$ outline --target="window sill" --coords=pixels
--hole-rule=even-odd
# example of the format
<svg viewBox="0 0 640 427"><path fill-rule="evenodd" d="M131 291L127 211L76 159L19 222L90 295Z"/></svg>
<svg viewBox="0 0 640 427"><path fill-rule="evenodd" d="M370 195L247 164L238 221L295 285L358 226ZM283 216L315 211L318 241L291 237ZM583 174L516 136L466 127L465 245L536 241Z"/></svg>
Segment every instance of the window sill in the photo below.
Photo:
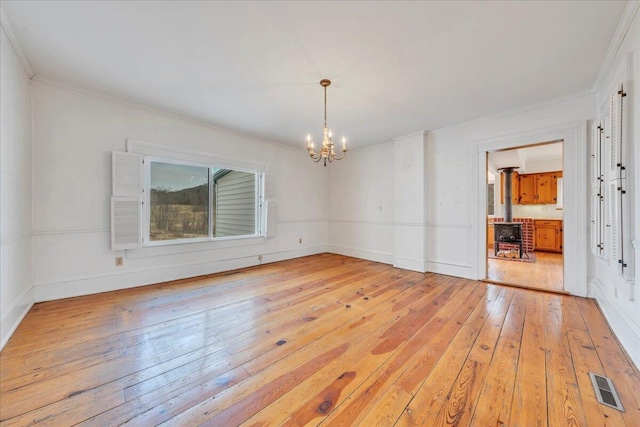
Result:
<svg viewBox="0 0 640 427"><path fill-rule="evenodd" d="M151 245L136 249L130 249L126 251L127 259L137 259L180 254L224 249L247 246L252 246L266 243L266 238L262 236L243 236L245 237L223 238L212 240L193 242L180 242Z"/></svg>

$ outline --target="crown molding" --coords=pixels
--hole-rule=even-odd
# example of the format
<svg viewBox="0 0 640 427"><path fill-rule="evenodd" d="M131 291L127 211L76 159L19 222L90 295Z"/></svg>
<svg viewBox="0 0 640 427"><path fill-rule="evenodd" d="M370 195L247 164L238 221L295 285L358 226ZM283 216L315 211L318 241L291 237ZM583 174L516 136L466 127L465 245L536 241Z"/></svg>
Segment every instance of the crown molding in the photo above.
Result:
<svg viewBox="0 0 640 427"><path fill-rule="evenodd" d="M634 18L640 7L640 1L629 1L621 18L613 38L612 39L604 59L601 64L593 84L592 89L594 92L598 90L602 84L611 67L616 56Z"/></svg>
<svg viewBox="0 0 640 427"><path fill-rule="evenodd" d="M33 77L33 80L51 85L60 87L112 102L117 103L149 112L184 121L196 125L243 138L253 142L263 143L290 150L298 150L298 147L272 140L216 126L212 124L189 116L167 111L138 102L131 100L107 94L73 84L37 75ZM304 153L304 145L301 145L302 149Z"/></svg>
<svg viewBox="0 0 640 427"><path fill-rule="evenodd" d="M417 137L419 136L423 137L423 138L427 136L429 132L429 130L421 130L415 132L399 136L392 138L392 141L397 141L409 138Z"/></svg>
<svg viewBox="0 0 640 427"><path fill-rule="evenodd" d="M28 60L24 54L17 40L7 17L4 12L4 10L0 8L0 25L5 33L17 57L29 79L32 79L35 75L32 69Z"/></svg>
<svg viewBox="0 0 640 427"><path fill-rule="evenodd" d="M507 110L491 115L468 121L432 130L431 133L437 133L464 128L499 119L514 115L521 114L530 111L535 110L576 99L578 99L595 94L594 89L589 89L564 96L549 99L525 106Z"/></svg>

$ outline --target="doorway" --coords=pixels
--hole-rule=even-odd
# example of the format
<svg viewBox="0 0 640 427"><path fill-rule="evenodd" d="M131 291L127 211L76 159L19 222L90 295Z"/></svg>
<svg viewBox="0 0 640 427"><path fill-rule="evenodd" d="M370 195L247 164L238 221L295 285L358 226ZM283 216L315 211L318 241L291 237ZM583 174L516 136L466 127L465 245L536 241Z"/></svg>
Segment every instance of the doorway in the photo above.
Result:
<svg viewBox="0 0 640 427"><path fill-rule="evenodd" d="M547 142L495 150L486 152L486 166L487 204L485 221L486 227L486 281L554 292L566 293L564 285L563 190L563 160L564 144L562 140Z"/></svg>
<svg viewBox="0 0 640 427"><path fill-rule="evenodd" d="M572 295L586 297L593 294L594 290L588 282L586 256L588 249L588 218L586 206L588 206L588 196L586 184L587 168L587 122L582 120L541 128L534 127L526 131L518 130L498 136L485 137L474 142L475 148L472 158L475 163L476 188L473 197L477 209L469 211L473 225L476 260L471 267L476 269L474 276L480 280L486 279L487 221L486 215L487 197L487 152L529 145L533 142L554 141L563 140L563 243L564 291Z"/></svg>

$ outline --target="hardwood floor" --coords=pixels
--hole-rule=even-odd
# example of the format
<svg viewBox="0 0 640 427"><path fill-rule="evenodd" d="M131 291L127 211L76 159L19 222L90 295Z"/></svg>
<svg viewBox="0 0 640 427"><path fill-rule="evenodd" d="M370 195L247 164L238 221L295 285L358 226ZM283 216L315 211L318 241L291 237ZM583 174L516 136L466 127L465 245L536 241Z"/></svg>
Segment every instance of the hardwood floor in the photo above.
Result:
<svg viewBox="0 0 640 427"><path fill-rule="evenodd" d="M324 254L206 277L90 296L36 304L0 355L0 417L2 425L108 426L121 425L215 426L314 425L338 426L407 425L510 426L640 426L640 374L628 359L592 300L508 287L435 274L420 274L354 258ZM622 413L597 403L587 374L590 370L613 378L626 411Z"/></svg>
<svg viewBox="0 0 640 427"><path fill-rule="evenodd" d="M491 258L487 258L487 280L497 283L507 284L511 284L524 287L559 292L564 292L563 261L563 255L558 253L535 251L536 262L532 263L513 261Z"/></svg>

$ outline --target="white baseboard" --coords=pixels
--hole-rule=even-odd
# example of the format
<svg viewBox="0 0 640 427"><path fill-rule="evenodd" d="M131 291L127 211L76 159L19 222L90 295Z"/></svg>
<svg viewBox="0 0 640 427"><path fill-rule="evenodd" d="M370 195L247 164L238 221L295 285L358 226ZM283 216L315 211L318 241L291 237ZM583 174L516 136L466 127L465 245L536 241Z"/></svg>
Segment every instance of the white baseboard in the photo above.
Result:
<svg viewBox="0 0 640 427"><path fill-rule="evenodd" d="M393 266L396 268L406 269L422 273L425 273L427 270L426 262L424 260L416 259L410 259L399 257L394 257L394 261Z"/></svg>
<svg viewBox="0 0 640 427"><path fill-rule="evenodd" d="M623 310L603 292L600 286L595 286L596 299L605 317L614 333L619 341L631 358L639 370L640 368L640 332L633 322L625 316Z"/></svg>
<svg viewBox="0 0 640 427"><path fill-rule="evenodd" d="M471 265L457 262L427 259L426 266L427 264L427 271L435 273L464 278L472 280L476 280L475 273Z"/></svg>
<svg viewBox="0 0 640 427"><path fill-rule="evenodd" d="M36 302L46 301L112 291L194 277L274 262L327 252L326 244L312 247L264 254L261 262L254 255L245 257L226 260L201 262L178 265L168 265L135 270L123 271L113 274L95 275L45 283L36 283L34 295Z"/></svg>
<svg viewBox="0 0 640 427"><path fill-rule="evenodd" d="M35 300L34 295L34 286L30 283L27 288L21 292L19 296L12 301L7 308L0 313L0 350L2 350L21 322L33 305Z"/></svg>
<svg viewBox="0 0 640 427"><path fill-rule="evenodd" d="M369 250L350 247L332 245L328 245L327 250L328 252L351 257L392 265L394 262L394 258L393 254L379 251L375 251Z"/></svg>

